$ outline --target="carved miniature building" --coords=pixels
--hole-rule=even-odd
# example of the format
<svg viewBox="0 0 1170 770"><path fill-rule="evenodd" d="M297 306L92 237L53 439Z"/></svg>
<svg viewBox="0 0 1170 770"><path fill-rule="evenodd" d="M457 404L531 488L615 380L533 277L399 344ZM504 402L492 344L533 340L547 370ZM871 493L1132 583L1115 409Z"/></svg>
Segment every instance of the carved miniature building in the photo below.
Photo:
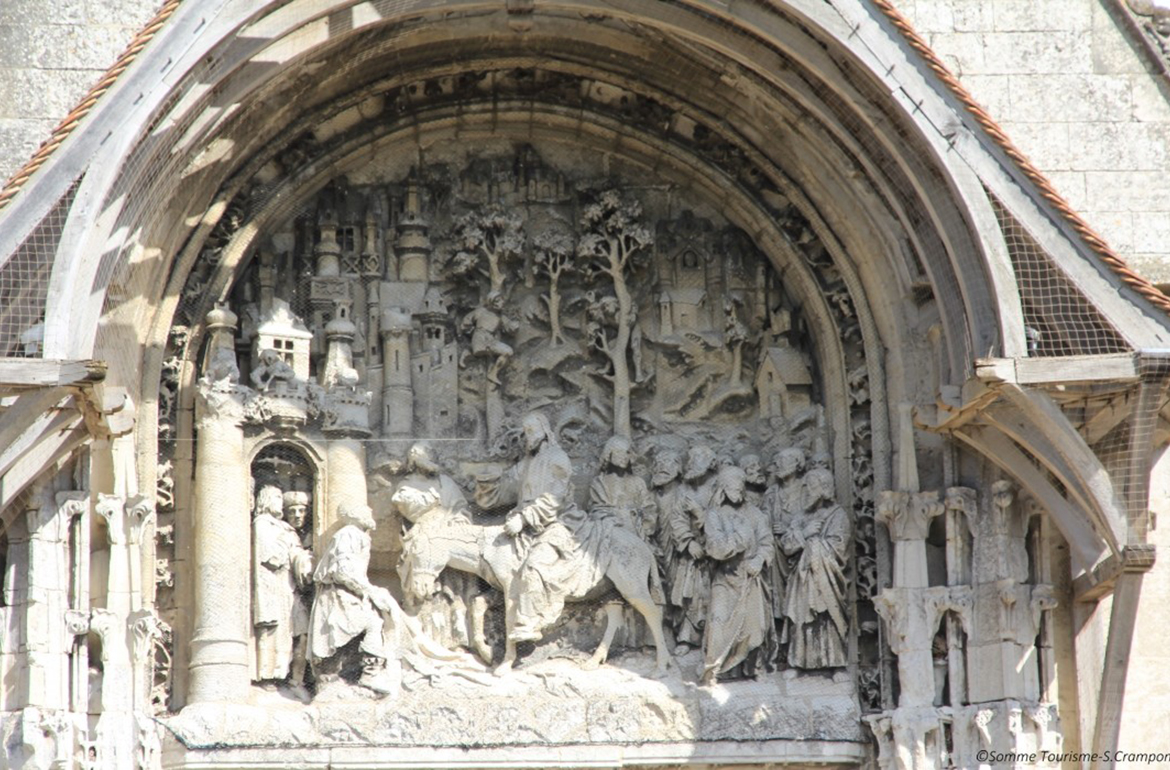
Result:
<svg viewBox="0 0 1170 770"><path fill-rule="evenodd" d="M17 297L13 309L40 301L41 344L0 314L1 557L0 734L16 767L735 766L928 768L1072 765L1060 753L1117 749L1129 646L1144 574L1153 566L1151 468L1165 443L1170 299L1126 268L1000 135L886 3L629 3L621 7L551 2L473 6L416 2L177 6L101 104L0 210L0 285L33 262L47 277L41 295Z"/></svg>

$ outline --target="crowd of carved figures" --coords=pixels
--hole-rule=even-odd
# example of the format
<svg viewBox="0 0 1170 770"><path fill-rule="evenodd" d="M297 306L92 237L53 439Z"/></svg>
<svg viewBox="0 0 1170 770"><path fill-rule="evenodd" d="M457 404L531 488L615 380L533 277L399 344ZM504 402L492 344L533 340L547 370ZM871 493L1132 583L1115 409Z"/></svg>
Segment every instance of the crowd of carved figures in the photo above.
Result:
<svg viewBox="0 0 1170 770"><path fill-rule="evenodd" d="M464 481L471 493L442 469L428 443L415 443L397 467L392 502L405 527L399 571L405 596L421 600L433 593L444 570L471 573L503 593L506 630L504 657L495 670L504 673L516 662L518 642L538 642L560 618L566 602L585 601L605 579L617 590L607 600L611 608L620 597L640 613L656 646L660 674L692 648L701 650L702 663L694 676L706 685L723 675L749 677L776 670L840 669L847 665L846 573L851 532L847 515L834 501L832 473L821 464L809 464L803 450L792 447L778 451L766 467L755 454L731 459L700 442L683 454L663 450L655 456L649 481L634 471L638 459L632 441L617 435L605 443L584 507L575 503L572 462L543 414L534 411L522 418L523 453L516 464ZM386 588L373 585L367 575L374 518L368 506L346 508L322 555L313 558L304 528L308 495L265 485L257 491L253 523L255 680L286 683L303 696L307 660L319 686L338 677L345 665L340 654L347 644L358 642L362 684L380 692L394 692L399 674L386 674L400 653L386 648L387 623L408 624L411 644L424 646L432 660L461 661L409 620ZM587 666L604 662L616 628L610 628ZM480 656L493 661L480 624L471 645ZM477 520L497 520L504 509L503 525L479 524ZM610 623L620 623L621 614L610 611Z"/></svg>

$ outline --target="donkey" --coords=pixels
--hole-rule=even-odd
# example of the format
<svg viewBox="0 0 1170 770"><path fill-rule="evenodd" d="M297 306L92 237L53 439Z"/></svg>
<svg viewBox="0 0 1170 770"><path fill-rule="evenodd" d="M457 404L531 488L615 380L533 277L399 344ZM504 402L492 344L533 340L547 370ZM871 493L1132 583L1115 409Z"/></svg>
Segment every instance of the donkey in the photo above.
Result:
<svg viewBox="0 0 1170 770"><path fill-rule="evenodd" d="M476 575L503 593L506 626L504 658L495 671L499 675L510 671L516 659L516 647L511 635L515 598L512 583L521 566L524 555L515 539L506 534L502 525L486 526L472 523L465 512L445 510L434 491L418 485L404 484L395 491L392 501L396 509L413 525L405 537L400 573L404 590L417 600L434 594L439 574L447 567ZM649 546L636 534L618 526L609 529L608 543L611 557L600 581L583 595L570 595L567 600L579 602L594 599L614 589L643 616L652 634L656 648L656 676L665 675L672 661L664 636L662 609L654 599L655 589L661 592L655 557ZM605 662L622 615L620 605L610 602L605 604L608 619L602 641L584 667L592 670ZM483 636L483 613L486 609L486 601L475 601L473 616L474 644L479 655L490 663L490 651Z"/></svg>

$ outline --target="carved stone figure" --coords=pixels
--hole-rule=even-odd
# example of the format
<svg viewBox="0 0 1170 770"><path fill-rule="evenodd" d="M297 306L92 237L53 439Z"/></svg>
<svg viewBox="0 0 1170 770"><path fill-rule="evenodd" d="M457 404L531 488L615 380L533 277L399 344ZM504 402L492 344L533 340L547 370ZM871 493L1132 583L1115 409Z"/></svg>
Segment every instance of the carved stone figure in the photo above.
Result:
<svg viewBox="0 0 1170 770"><path fill-rule="evenodd" d="M793 520L803 512L804 484L802 476L805 464L805 452L798 447L789 447L776 453L770 468L774 482L765 493L761 505L764 512L769 517L774 538L774 556L770 568L773 616L782 626L781 640L786 641L786 627L783 621L784 615L783 611L787 588L788 579L791 569L788 556L781 547L781 537L790 527Z"/></svg>
<svg viewBox="0 0 1170 770"><path fill-rule="evenodd" d="M620 524L649 542L653 535L655 523L655 502L644 480L632 472L633 455L630 440L622 436L615 436L608 440L602 450L600 458L602 473L596 477L590 487L590 502L592 515L614 516Z"/></svg>
<svg viewBox="0 0 1170 770"><path fill-rule="evenodd" d="M264 349L259 356L259 365L255 367L250 376L251 381L256 389L263 392L269 391L276 382L290 382L295 379L295 370L283 358L278 351L271 349Z"/></svg>
<svg viewBox="0 0 1170 770"><path fill-rule="evenodd" d="M470 595L476 586L467 584L464 574L443 575L442 599L436 594L432 605L425 612L420 608L417 614L423 621L423 629L436 639L454 646L474 643L480 654L490 662L490 655L483 637L483 625L478 625L469 636L466 624L468 602L476 598ZM398 484L399 489L409 486L431 493L444 518L455 516L470 520L469 504L462 490L452 478L442 472L427 442L417 442L408 451L405 474ZM407 521L402 543L404 552L427 547L430 534L428 526L417 526ZM409 585L412 580L410 568L414 561L404 558L399 561L398 572L403 585ZM427 524L437 521L439 517L429 517ZM413 609L408 602L407 609Z"/></svg>
<svg viewBox="0 0 1170 770"><path fill-rule="evenodd" d="M312 598L311 593L312 585L311 574L307 574L298 580L294 611L293 640L293 652L289 682L294 688L303 685L308 653L309 610ZM310 499L308 493L299 491L284 492L283 499L284 519L298 535L303 548L311 560L312 533L311 528L306 527Z"/></svg>
<svg viewBox="0 0 1170 770"><path fill-rule="evenodd" d="M755 454L749 454L740 458L738 465L743 471L745 475L745 487L748 500L752 505L760 507L767 488L767 478L760 457Z"/></svg>
<svg viewBox="0 0 1170 770"><path fill-rule="evenodd" d="M465 365L468 354L477 356L486 355L495 357L488 369L487 377L490 382L498 386L500 382L499 375L503 367L514 354L513 348L501 340L502 333L514 333L519 326L502 313L505 301L503 293L493 292L486 299L483 305L464 317L460 325L461 329L466 332L471 332L471 344L470 351L465 351L461 360L461 365Z"/></svg>
<svg viewBox="0 0 1170 770"><path fill-rule="evenodd" d="M330 539L313 575L317 590L311 613L309 646L315 674L320 683L336 681L340 675L342 662L338 653L352 640L360 640L358 649L363 656L363 672L359 683L377 692L388 694L397 691L396 671L388 667L388 658L383 638L383 620L378 611L390 613L398 609L394 599L386 589L370 584L367 575L371 543L370 533L376 526L368 506L342 506L337 513L344 524Z"/></svg>
<svg viewBox="0 0 1170 770"><path fill-rule="evenodd" d="M481 506L490 507L508 502L518 503L506 519L505 532L515 538L524 556L516 581L517 589L514 617L508 635L513 641L538 640L544 628L559 617L564 601L566 576L560 573L573 562L578 543L573 530L582 527L584 515L572 502L571 467L569 457L559 445L548 421L542 414L533 412L525 416L521 424L526 454L517 465L494 479L485 477L480 479L476 497Z"/></svg>
<svg viewBox="0 0 1170 770"><path fill-rule="evenodd" d="M846 567L851 534L850 522L844 509L834 501L834 484L831 472L818 468L809 472L804 481L806 493L804 512L794 518L781 539L781 548L794 560L786 591L785 612L789 642L788 663L792 668L809 669L843 667L847 665L846 637L848 622L845 613Z"/></svg>
<svg viewBox="0 0 1170 770"><path fill-rule="evenodd" d="M657 505L654 538L663 575L667 576L666 559L672 548L672 537L667 515L674 507L679 492L682 464L680 456L675 452L665 451L655 456L650 484ZM667 593L669 594L669 583L667 583Z"/></svg>
<svg viewBox="0 0 1170 770"><path fill-rule="evenodd" d="M294 639L307 633L308 620L305 608L299 597L298 588L308 580L311 572L311 558L309 552L303 548L299 534L290 523L282 519L282 493L276 486L265 486L258 492L253 530L253 625L255 629L256 655L254 678L259 681L283 680L288 676L294 648ZM298 677L294 684L301 684ZM303 662L300 667L303 675Z"/></svg>
<svg viewBox="0 0 1170 770"><path fill-rule="evenodd" d="M714 562L709 608L703 643L704 659L700 680L705 685L714 684L717 677L743 662L748 675L763 673L774 656L776 641L768 586L765 580L765 571L774 556L770 523L760 509L747 501L746 476L740 468L730 466L720 470L716 478L713 505L703 524L707 554Z"/></svg>
<svg viewBox="0 0 1170 770"><path fill-rule="evenodd" d="M668 557L668 580L671 586L669 601L673 611L672 622L680 648L676 654L683 652L687 646L698 647L702 640L710 583L710 573L703 540L703 520L710 506L713 494L713 479L717 458L713 450L702 444L695 444L688 453L683 484L673 506L667 514L671 533L671 551Z"/></svg>

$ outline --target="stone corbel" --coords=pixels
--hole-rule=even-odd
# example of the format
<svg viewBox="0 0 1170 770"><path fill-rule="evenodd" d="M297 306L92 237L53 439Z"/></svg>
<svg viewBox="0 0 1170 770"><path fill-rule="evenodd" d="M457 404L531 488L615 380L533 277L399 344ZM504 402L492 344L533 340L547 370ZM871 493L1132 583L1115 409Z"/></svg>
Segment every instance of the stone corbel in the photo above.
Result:
<svg viewBox="0 0 1170 770"><path fill-rule="evenodd" d="M979 735L984 749L988 749L992 748L993 740L990 730L990 724L996 716L996 712L992 709L985 708L977 711L973 720L973 722Z"/></svg>
<svg viewBox="0 0 1170 770"><path fill-rule="evenodd" d="M1025 712L1030 721L1036 726L1037 736L1037 746L1042 750L1059 752L1062 739L1057 708L1055 704L1040 703L1027 706ZM1055 745L1049 745L1049 737L1054 737L1056 741Z"/></svg>
<svg viewBox="0 0 1170 770"><path fill-rule="evenodd" d="M108 537L111 545L121 545L125 543L125 501L117 495L100 494L94 510L106 520Z"/></svg>
<svg viewBox="0 0 1170 770"><path fill-rule="evenodd" d="M65 611L65 627L68 634L75 637L88 634L90 627L90 613L76 609L69 609Z"/></svg>
<svg viewBox="0 0 1170 770"><path fill-rule="evenodd" d="M885 589L874 598L874 607L878 615L885 621L889 633L887 639L891 650L897 655L901 655L913 648L914 629L901 592L891 589Z"/></svg>
<svg viewBox="0 0 1170 770"><path fill-rule="evenodd" d="M878 714L863 717L864 721L868 724L877 744L877 763L879 770L894 770L895 750L893 735L893 718L888 714Z"/></svg>
<svg viewBox="0 0 1170 770"><path fill-rule="evenodd" d="M1015 485L1009 480L1000 480L993 483L991 488L993 505L992 509L994 517L993 522L996 532L1010 534L1010 527L1011 507L1015 500Z"/></svg>
<svg viewBox="0 0 1170 770"><path fill-rule="evenodd" d="M115 612L102 608L95 608L90 612L89 627L101 639L101 659L103 664L110 663L111 655L115 650L124 649L126 639L117 632L124 629L123 621Z"/></svg>
<svg viewBox="0 0 1170 770"><path fill-rule="evenodd" d="M58 492L55 497L59 511L63 514L62 518L69 522L87 512L89 507L89 494L84 491L73 490Z"/></svg>

